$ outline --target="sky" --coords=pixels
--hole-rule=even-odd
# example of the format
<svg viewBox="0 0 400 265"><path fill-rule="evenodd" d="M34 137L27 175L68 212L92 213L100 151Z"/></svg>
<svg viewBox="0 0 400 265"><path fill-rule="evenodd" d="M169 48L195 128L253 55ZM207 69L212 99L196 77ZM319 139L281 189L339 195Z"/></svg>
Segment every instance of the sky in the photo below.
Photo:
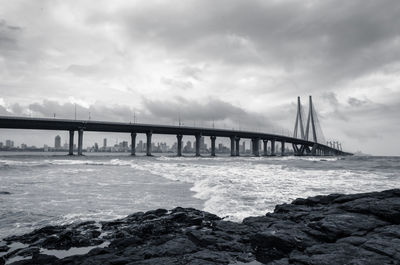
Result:
<svg viewBox="0 0 400 265"><path fill-rule="evenodd" d="M396 0L352 0L348 1L282 0L257 1L251 0L120 1L24 0L0 1L0 115L41 117L74 118L76 109L78 119L167 124L177 125L180 119L183 125L241 129L276 133L293 134L297 97L300 96L307 114L308 96L312 95L325 140L339 140L346 151L358 151L378 155L399 155L400 122L400 3ZM0 140L14 139L17 144L53 144L56 132L31 132L1 129ZM104 135L94 133L85 138L85 144L100 142ZM123 139L130 136L112 136ZM65 139L67 134L60 132Z"/></svg>

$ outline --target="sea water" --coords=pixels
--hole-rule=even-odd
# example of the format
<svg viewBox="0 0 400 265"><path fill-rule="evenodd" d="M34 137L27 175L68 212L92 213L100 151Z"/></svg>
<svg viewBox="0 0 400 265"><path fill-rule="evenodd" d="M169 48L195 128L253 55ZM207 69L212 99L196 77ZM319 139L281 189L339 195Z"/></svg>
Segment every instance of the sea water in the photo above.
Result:
<svg viewBox="0 0 400 265"><path fill-rule="evenodd" d="M74 156L35 154L30 153L18 154L3 152L0 156L0 239L10 235L21 234L46 225L64 224L87 220L109 220L123 217L134 212L162 208L171 209L177 206L192 207L210 212L233 221L239 221L248 216L262 215L273 210L276 204L291 202L294 198L333 193L355 193L400 188L400 157L226 157L185 157L163 156L147 157L143 156L131 157L126 154L106 154L88 155L81 157Z"/></svg>

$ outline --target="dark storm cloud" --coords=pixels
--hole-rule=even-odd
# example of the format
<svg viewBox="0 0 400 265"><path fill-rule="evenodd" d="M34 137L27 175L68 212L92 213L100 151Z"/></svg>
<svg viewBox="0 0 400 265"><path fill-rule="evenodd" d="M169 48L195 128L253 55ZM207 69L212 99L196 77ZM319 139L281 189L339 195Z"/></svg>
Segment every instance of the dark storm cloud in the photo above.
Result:
<svg viewBox="0 0 400 265"><path fill-rule="evenodd" d="M271 65L291 70L298 69L305 72L308 77L312 76L314 83L327 82L336 82L369 73L400 59L400 6L396 0L372 1L361 0L340 2L332 1L235 1L195 1L181 2L176 6L169 2L159 5L146 6L135 10L129 9L122 12L126 29L131 35L133 40L139 39L158 46L167 47L168 51L180 54L198 60L222 60L228 63L255 64L260 66Z"/></svg>
<svg viewBox="0 0 400 265"><path fill-rule="evenodd" d="M47 117L51 117L62 118L73 119L75 116L75 110L76 108L77 119L88 120L89 117L93 120L115 121L120 122L128 122L132 115L132 110L128 106L112 105L108 106L101 104L97 103L86 107L79 104L68 103L62 104L56 101L45 100L42 102L37 102L29 105L28 107L34 116Z"/></svg>
<svg viewBox="0 0 400 265"><path fill-rule="evenodd" d="M2 52L12 50L16 50L17 48L17 41L18 35L22 29L18 27L10 25L4 20L0 20L0 51Z"/></svg>
<svg viewBox="0 0 400 265"><path fill-rule="evenodd" d="M9 111L0 105L0 114L5 115L29 115L33 117L59 118L74 119L76 107L77 119L84 120L96 120L105 121L128 122L151 123L176 124L180 116L182 123L189 126L197 123L198 125L204 122L206 126L211 126L212 122L216 122L217 127L228 126L228 127L241 125L243 128L248 127L254 129L278 127L270 122L265 116L259 114L246 111L229 103L218 100L212 100L200 103L179 98L174 101L155 101L143 98L143 108L133 108L129 106L121 105L116 105L108 106L104 104L98 103L93 104L87 107L77 104L68 103L62 104L55 101L47 100L40 102L33 103L28 106L23 106L19 104L13 104Z"/></svg>
<svg viewBox="0 0 400 265"><path fill-rule="evenodd" d="M244 110L229 103L218 100L212 100L205 102L200 103L196 101L191 101L183 98L179 98L175 101L158 101L146 99L143 100L145 108L153 115L158 117L169 118L174 118L180 115L182 119L193 120L202 120L207 121L218 120L222 120L234 117L239 117L244 115L247 113Z"/></svg>
<svg viewBox="0 0 400 265"><path fill-rule="evenodd" d="M348 104L352 106L357 107L367 104L370 101L366 100L360 99L354 97L350 97L348 100Z"/></svg>
<svg viewBox="0 0 400 265"><path fill-rule="evenodd" d="M270 121L266 116L260 114L247 111L244 109L220 100L211 100L203 102L192 101L177 97L175 101L156 101L147 99L143 99L144 106L150 117L151 116L166 120L176 120L180 118L184 124L190 126L198 122L206 122L207 126L215 122L217 127L221 128L224 126L237 128L239 125L242 129L245 128L254 130L259 129L265 129L270 130L273 128L277 129L279 127Z"/></svg>

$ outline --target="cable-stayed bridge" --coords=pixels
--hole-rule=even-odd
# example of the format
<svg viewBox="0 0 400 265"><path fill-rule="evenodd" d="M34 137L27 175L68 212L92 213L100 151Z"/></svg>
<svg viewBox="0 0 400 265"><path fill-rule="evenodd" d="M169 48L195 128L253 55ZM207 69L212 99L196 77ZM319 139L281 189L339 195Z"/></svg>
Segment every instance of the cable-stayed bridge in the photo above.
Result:
<svg viewBox="0 0 400 265"><path fill-rule="evenodd" d="M296 138L314 142L314 146L293 144L293 148L294 152L298 155L313 155L317 152L320 152L319 146L323 145L328 146L336 150L342 151L342 144L337 141L326 141L325 137L323 133L316 109L313 104L312 98L313 97L309 96L309 105L307 119L304 125L305 112L300 100L300 97L298 97L297 102L297 111L295 124L294 129L293 137Z"/></svg>
<svg viewBox="0 0 400 265"><path fill-rule="evenodd" d="M311 97L310 98L310 109L305 129L303 122L304 113L299 99L294 133L293 137L276 134L236 130L182 126L175 126L148 124L79 120L39 118L15 117L6 116L0 117L0 128L9 129L42 130L62 130L69 131L69 155L74 155L74 133L78 132L78 146L77 155L83 155L83 136L85 131L96 132L108 132L129 133L131 137L131 155L136 155L136 137L138 133L142 133L146 135L146 155L151 156L152 140L152 134L176 135L177 139L177 156L182 156L182 140L183 136L194 136L196 141L195 148L195 152L196 156L200 156L200 149L201 137L210 137L211 143L211 156L216 156L216 141L217 137L224 137L230 139L230 146L231 156L240 156L240 139L251 139L251 149L254 156L264 155L265 156L285 155L286 149L284 144L291 144L295 155L310 155L314 156L331 155L350 155L352 154L342 151L339 146L326 144L324 138L320 129L317 115L313 107ZM278 147L280 147L280 152L276 152ZM259 145L262 140L263 148Z"/></svg>

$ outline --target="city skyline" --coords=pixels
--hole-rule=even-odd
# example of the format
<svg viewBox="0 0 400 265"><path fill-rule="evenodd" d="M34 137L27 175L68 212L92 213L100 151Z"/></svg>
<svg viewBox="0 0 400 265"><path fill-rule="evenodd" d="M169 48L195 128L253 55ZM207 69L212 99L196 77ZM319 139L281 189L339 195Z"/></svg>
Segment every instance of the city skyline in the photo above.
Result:
<svg viewBox="0 0 400 265"><path fill-rule="evenodd" d="M41 146L28 145L24 143L16 146L13 140L7 139L4 143L0 141L0 151L29 151L58 152L63 152L67 153L69 146L67 141L61 144L62 139L60 135L56 135L54 138L54 146L44 144ZM120 152L129 153L131 150L131 146L128 141L119 141L116 139L115 145L107 145L109 139L103 138L103 146L96 142L92 146L86 145L84 149L85 152ZM157 153L176 153L177 149L177 142L173 142L170 146L167 142L152 142L152 152ZM239 152L243 154L247 154L251 155L253 152L250 139L246 140L244 138L239 146ZM229 144L226 144L226 141L219 141L216 145L216 153L228 154L231 152ZM183 153L187 153L194 154L195 152L196 141L187 140L184 144L182 150ZM209 137L200 137L200 152L202 153L211 154L211 147L207 144L205 139ZM146 142L142 140L139 140L136 146L136 152L145 154L146 150ZM293 153L293 149L287 146L285 148L285 153L289 154ZM281 143L276 143L275 151L280 147ZM77 147L74 143L73 150L77 151ZM259 144L259 151L263 150L262 146ZM269 145L267 151L270 152L271 148ZM249 148L245 147L249 146Z"/></svg>

